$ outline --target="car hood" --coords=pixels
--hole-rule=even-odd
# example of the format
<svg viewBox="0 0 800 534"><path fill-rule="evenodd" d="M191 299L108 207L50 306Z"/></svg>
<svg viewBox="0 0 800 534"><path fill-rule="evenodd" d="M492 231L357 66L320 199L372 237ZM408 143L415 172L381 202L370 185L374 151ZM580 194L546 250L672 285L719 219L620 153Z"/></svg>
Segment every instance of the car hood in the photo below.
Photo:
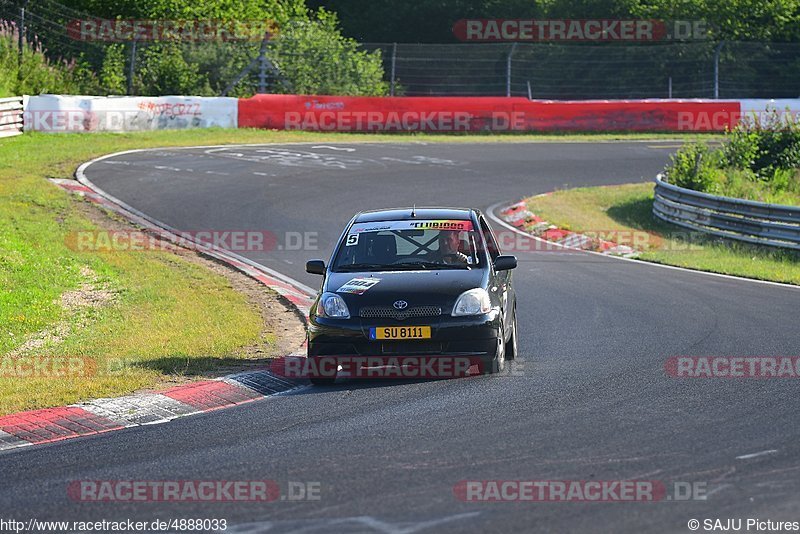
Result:
<svg viewBox="0 0 800 534"><path fill-rule="evenodd" d="M440 306L447 310L453 306L457 297L464 291L478 287L485 287L486 272L482 269L470 270L443 270L346 273L329 273L326 283L325 291L335 292L344 298L352 314L357 314L362 306L392 306L396 300L405 300L409 307L428 305Z"/></svg>

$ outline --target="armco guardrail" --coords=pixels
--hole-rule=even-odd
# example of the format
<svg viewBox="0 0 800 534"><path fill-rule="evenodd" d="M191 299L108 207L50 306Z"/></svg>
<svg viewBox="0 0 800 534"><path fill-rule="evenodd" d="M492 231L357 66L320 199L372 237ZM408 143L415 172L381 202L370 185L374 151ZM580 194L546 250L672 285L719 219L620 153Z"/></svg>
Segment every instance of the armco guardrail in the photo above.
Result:
<svg viewBox="0 0 800 534"><path fill-rule="evenodd" d="M0 98L0 137L7 137L22 134L23 130L24 97L10 97L8 98Z"/></svg>
<svg viewBox="0 0 800 534"><path fill-rule="evenodd" d="M668 184L660 174L656 179L655 196L653 212L659 219L697 231L747 242L796 249L800 249L800 207L786 206L712 195Z"/></svg>

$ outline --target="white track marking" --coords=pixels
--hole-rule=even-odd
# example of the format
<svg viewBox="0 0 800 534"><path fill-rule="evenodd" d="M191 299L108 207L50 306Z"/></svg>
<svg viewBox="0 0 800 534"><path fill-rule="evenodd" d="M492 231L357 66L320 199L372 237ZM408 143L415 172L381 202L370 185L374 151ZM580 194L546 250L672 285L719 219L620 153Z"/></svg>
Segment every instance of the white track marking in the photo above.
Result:
<svg viewBox="0 0 800 534"><path fill-rule="evenodd" d="M735 457L735 459L740 460L745 460L754 458L771 454L777 453L779 450L767 450L758 452L747 454Z"/></svg>
<svg viewBox="0 0 800 534"><path fill-rule="evenodd" d="M718 486L711 490L706 492L703 496L704 500L706 500L711 496L726 488L732 487L732 485L730 484L723 484L719 486Z"/></svg>
<svg viewBox="0 0 800 534"><path fill-rule="evenodd" d="M343 147L337 147L325 145L316 145L318 146L313 146L310 148L315 149L327 149L336 151L340 151L353 152L357 149L353 148Z"/></svg>

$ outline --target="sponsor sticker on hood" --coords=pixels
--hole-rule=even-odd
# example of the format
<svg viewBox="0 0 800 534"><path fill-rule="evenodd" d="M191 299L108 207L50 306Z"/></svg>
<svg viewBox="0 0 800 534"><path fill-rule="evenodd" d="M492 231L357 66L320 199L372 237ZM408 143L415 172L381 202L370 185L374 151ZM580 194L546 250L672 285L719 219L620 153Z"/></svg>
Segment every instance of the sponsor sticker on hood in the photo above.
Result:
<svg viewBox="0 0 800 534"><path fill-rule="evenodd" d="M341 293L346 293L360 295L379 283L381 279L372 277L358 277L350 280L341 286L336 292Z"/></svg>

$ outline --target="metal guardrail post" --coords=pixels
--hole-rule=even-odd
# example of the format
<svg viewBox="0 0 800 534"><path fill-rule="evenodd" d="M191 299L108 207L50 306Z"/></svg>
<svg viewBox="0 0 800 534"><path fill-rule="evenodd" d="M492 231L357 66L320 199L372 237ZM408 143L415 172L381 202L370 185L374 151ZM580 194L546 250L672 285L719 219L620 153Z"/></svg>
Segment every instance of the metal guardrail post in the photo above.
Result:
<svg viewBox="0 0 800 534"><path fill-rule="evenodd" d="M721 50L725 43L723 39L716 47L714 53L714 99L719 99L719 65Z"/></svg>
<svg viewBox="0 0 800 534"><path fill-rule="evenodd" d="M129 96L133 96L134 80L135 70L137 51L137 41L135 38L131 43L131 50L129 67L128 82L128 88L127 93Z"/></svg>
<svg viewBox="0 0 800 534"><path fill-rule="evenodd" d="M507 78L506 89L506 96L509 97L511 96L511 88L512 60L512 56L518 44L514 41L507 57L507 70L506 74Z"/></svg>
<svg viewBox="0 0 800 534"><path fill-rule="evenodd" d="M20 8L19 24L18 29L18 79L22 80L22 69L24 57L23 55L25 43L26 29L26 9L28 4L28 0L24 0Z"/></svg>
<svg viewBox="0 0 800 534"><path fill-rule="evenodd" d="M396 72L396 61L397 47L397 43L395 42L392 47L391 68L390 96L395 96Z"/></svg>
<svg viewBox="0 0 800 534"><path fill-rule="evenodd" d="M267 50L267 41L265 38L262 42L258 58L259 67L258 80L258 94L267 94L267 73L268 63L266 54Z"/></svg>
<svg viewBox="0 0 800 534"><path fill-rule="evenodd" d="M267 71L271 72L275 78L286 87L289 92L293 91L292 85L286 78L282 76L278 65L272 61L267 53L270 37L268 33L262 41L259 54L253 58L249 64L237 74L237 75L225 88L219 96L227 96L239 82L241 82L258 64L259 68L258 76L259 80L258 94L266 94L267 90Z"/></svg>

